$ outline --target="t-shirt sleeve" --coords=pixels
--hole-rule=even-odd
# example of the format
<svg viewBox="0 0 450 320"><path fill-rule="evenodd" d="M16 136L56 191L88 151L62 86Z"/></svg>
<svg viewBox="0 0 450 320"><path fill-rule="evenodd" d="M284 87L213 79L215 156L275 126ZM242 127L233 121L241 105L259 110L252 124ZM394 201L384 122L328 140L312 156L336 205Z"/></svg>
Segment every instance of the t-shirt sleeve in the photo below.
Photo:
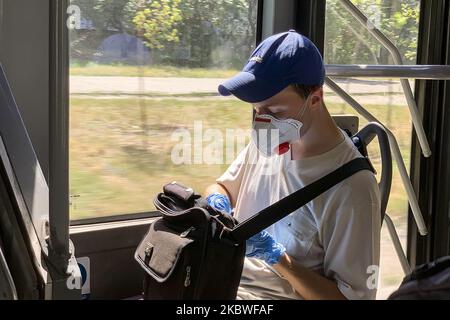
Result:
<svg viewBox="0 0 450 320"><path fill-rule="evenodd" d="M375 177L369 172L359 172L348 180L337 190L335 203L328 210L322 226L322 239L325 253L324 262L324 270L325 276L336 281L339 289L348 300L371 300L376 298L377 289L380 252L380 236L381 222L379 189Z"/></svg>
<svg viewBox="0 0 450 320"><path fill-rule="evenodd" d="M247 145L239 154L237 158L233 162L221 177L220 177L215 181L220 184L226 188L231 198L231 202L235 207L243 177L248 156L250 145Z"/></svg>

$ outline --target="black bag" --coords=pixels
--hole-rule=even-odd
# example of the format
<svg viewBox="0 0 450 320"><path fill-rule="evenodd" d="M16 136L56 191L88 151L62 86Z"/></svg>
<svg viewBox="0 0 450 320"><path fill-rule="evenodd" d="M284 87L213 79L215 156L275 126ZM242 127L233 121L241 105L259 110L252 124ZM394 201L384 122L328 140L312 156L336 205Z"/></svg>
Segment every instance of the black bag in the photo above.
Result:
<svg viewBox="0 0 450 320"><path fill-rule="evenodd" d="M245 241L303 206L324 192L361 170L374 170L366 158L358 158L311 184L301 189L263 210L251 218L239 224L235 219L210 207L203 198L192 190L177 183L166 185L162 193L158 195L154 201L155 206L163 216L151 225L150 229L136 250L135 259L147 273L144 282L144 299L149 300L167 299L172 300L184 299L191 300L232 300L236 298L242 272L245 254Z"/></svg>
<svg viewBox="0 0 450 320"><path fill-rule="evenodd" d="M235 289L239 284L244 259L245 247L242 243L236 245L228 241L224 241L219 237L226 227L232 229L237 225L237 220L210 207L203 198L196 194L193 190L176 183L164 186L164 193L158 195L154 201L155 207L161 212L162 217L154 222L135 254L136 259L148 274L144 281L144 300L173 299L233 299L236 295Z"/></svg>
<svg viewBox="0 0 450 320"><path fill-rule="evenodd" d="M420 266L404 279L399 289L390 296L388 300L450 300L450 257L444 257L435 261Z"/></svg>

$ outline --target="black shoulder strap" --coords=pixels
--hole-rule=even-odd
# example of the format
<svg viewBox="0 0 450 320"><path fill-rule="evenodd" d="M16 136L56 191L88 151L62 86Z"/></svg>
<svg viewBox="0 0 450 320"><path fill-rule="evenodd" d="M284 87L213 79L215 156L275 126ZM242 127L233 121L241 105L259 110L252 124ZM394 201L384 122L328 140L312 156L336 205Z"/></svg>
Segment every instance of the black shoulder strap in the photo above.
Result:
<svg viewBox="0 0 450 320"><path fill-rule="evenodd" d="M369 162L366 158L358 158L349 162L338 169L318 180L286 197L272 205L264 209L252 217L241 223L237 226L225 236L236 242L241 242L248 239L287 216L296 210L302 207L323 193L356 173L363 170L368 170L373 172L373 169Z"/></svg>

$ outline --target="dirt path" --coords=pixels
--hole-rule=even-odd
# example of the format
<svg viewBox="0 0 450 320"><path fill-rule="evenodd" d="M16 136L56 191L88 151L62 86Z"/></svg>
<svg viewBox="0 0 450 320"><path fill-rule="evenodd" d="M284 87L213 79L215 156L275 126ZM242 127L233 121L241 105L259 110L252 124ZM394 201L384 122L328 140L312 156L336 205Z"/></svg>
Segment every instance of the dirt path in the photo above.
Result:
<svg viewBox="0 0 450 320"><path fill-rule="evenodd" d="M226 79L214 78L177 78L125 77L75 76L70 76L70 85L71 93L76 94L101 93L113 93L136 94L144 92L150 93L179 94L206 93L217 93L217 87ZM360 93L364 94L377 92L378 93L386 93L390 92L399 94L403 92L398 82L382 81L346 80L338 80L337 82L343 89L348 90L352 93Z"/></svg>
<svg viewBox="0 0 450 320"><path fill-rule="evenodd" d="M134 77L96 77L72 76L70 79L70 88L72 97L78 97L102 99L119 99L128 98L151 99L159 99L172 98L184 100L200 99L192 95L199 95L201 99L216 99L217 87L226 79L214 78L154 78L146 77L142 78ZM345 90L354 96L357 101L363 104L405 105L406 103L401 86L398 82L382 81L369 81L350 79L348 80L338 80L337 83ZM327 97L335 99L335 95L331 90L326 89Z"/></svg>

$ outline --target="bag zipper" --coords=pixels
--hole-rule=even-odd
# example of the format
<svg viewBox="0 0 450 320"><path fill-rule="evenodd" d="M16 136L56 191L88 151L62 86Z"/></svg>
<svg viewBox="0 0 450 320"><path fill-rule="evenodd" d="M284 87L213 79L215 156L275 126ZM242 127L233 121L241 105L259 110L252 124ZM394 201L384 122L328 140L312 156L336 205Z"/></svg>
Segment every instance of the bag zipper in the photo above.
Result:
<svg viewBox="0 0 450 320"><path fill-rule="evenodd" d="M190 286L191 282L191 266L187 266L186 269L186 275L184 285L186 288Z"/></svg>
<svg viewBox="0 0 450 320"><path fill-rule="evenodd" d="M184 287L187 288L191 285L191 270L192 268L189 264L186 268L186 274L184 282ZM194 227L190 227L190 228L180 234L181 239L182 238L186 238L191 232L196 230L196 228Z"/></svg>
<svg viewBox="0 0 450 320"><path fill-rule="evenodd" d="M196 228L194 227L190 227L190 228L180 234L181 239L182 238L186 238L191 232L196 230Z"/></svg>

